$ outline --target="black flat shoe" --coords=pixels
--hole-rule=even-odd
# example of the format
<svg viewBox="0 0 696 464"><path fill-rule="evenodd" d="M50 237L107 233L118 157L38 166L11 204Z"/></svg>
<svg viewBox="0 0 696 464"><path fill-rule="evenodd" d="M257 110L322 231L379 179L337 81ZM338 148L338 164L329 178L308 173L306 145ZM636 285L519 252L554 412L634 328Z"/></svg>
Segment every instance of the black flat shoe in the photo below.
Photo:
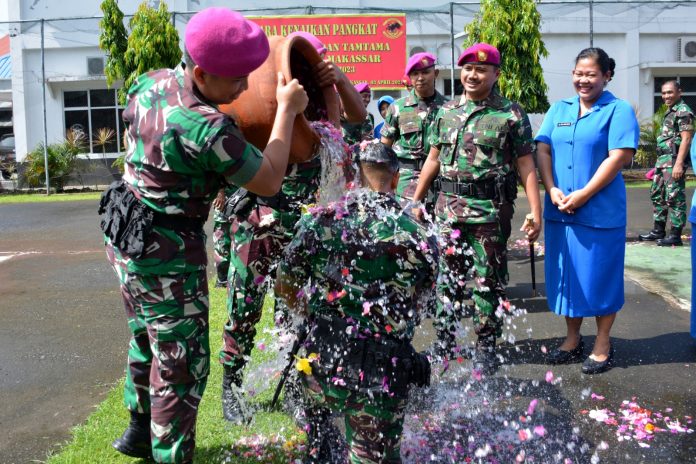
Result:
<svg viewBox="0 0 696 464"><path fill-rule="evenodd" d="M608 370L612 367L613 363L614 353L614 349L611 345L608 356L606 360L601 362L597 362L588 356L583 363L582 368L582 372L589 375L602 373Z"/></svg>
<svg viewBox="0 0 696 464"><path fill-rule="evenodd" d="M556 348L549 353L546 358L547 363L556 365L559 364L566 364L575 362L579 362L583 358L584 354L584 340L581 338L577 346L573 350L567 351Z"/></svg>

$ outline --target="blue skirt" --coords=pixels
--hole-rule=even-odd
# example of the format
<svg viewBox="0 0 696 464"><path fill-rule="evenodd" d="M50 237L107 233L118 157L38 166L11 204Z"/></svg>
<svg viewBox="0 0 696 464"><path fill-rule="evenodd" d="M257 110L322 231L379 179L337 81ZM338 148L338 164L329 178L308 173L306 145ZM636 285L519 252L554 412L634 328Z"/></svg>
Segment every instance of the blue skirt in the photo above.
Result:
<svg viewBox="0 0 696 464"><path fill-rule="evenodd" d="M545 277L548 307L556 314L571 317L583 317L602 316L612 314L620 310L624 303L624 283L625 227L604 229L575 224L546 220L545 225Z"/></svg>
<svg viewBox="0 0 696 464"><path fill-rule="evenodd" d="M694 232L696 229L696 223L691 222L692 231L691 250L692 278L691 308L691 336L696 339L696 308L694 304L696 300L696 248L695 241L693 237Z"/></svg>

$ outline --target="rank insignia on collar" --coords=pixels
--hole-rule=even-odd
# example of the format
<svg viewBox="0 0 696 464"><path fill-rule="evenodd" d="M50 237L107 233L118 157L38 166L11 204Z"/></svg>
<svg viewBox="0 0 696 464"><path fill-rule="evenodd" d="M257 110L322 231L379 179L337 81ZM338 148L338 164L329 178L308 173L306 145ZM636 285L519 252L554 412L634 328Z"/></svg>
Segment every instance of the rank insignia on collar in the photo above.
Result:
<svg viewBox="0 0 696 464"><path fill-rule="evenodd" d="M483 62L487 61L488 55L486 51L480 50L477 53L477 55L478 61Z"/></svg>

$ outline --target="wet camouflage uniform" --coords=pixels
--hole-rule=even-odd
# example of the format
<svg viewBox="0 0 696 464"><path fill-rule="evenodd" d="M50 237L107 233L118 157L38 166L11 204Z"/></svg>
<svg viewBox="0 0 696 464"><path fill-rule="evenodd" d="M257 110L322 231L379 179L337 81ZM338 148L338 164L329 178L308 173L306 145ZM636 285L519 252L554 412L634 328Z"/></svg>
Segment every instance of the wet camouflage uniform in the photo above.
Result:
<svg viewBox="0 0 696 464"><path fill-rule="evenodd" d="M155 225L145 244L145 251L139 259L128 256L106 240L107 256L119 278L131 335L125 389L125 404L130 411L151 415L152 454L157 462L190 462L193 458L197 410L209 373L207 254L202 226L209 213L211 202L221 187L223 176L229 184L243 185L252 179L260 167L263 157L256 148L246 143L241 133L230 118L216 111L193 86L181 67L174 70L159 70L140 76L129 91L129 103L123 114L127 127L127 152L123 179L139 200L162 216L185 218L201 222L199 228L184 231Z"/></svg>
<svg viewBox="0 0 696 464"><path fill-rule="evenodd" d="M657 137L657 146L658 156L655 167L655 173L651 184L650 195L653 206L653 217L655 222L665 224L669 213L670 220L674 229L681 230L686 222L685 176L678 180L672 179L673 165L681 143L681 131L694 131L694 114L690 107L681 100L668 109L663 121L661 134ZM688 154L685 160L685 169L688 162Z"/></svg>
<svg viewBox="0 0 696 464"><path fill-rule="evenodd" d="M442 302L438 324L452 330L461 316L453 306L465 299L464 282L473 264L474 330L479 337L500 336L502 332L502 320L496 313L501 300L505 300L505 287L508 278L507 263L507 241L510 235L514 203L446 192L445 183L449 180L489 187L494 180L516 172L513 164L517 157L531 155L535 150L530 123L527 116L520 106L494 92L484 101L451 101L441 108L433 128L431 144L440 148L440 174L443 184L436 203L436 215L442 226L442 234L449 239L448 247L442 250L442 259L440 296ZM473 256L465 255L469 248L473 249Z"/></svg>
<svg viewBox="0 0 696 464"><path fill-rule="evenodd" d="M364 190L347 202L302 217L296 236L286 250L281 265L281 271L302 287L307 299L310 315L322 314L342 318L352 325L354 331L369 337L391 337L410 341L424 305L432 300L437 269L437 244L414 219L405 214L395 215L402 209L393 195ZM333 379L302 375L313 408L327 407L345 414L346 435L350 446L350 463L400 463L400 441L407 399L376 392L371 396L342 387L339 373Z"/></svg>
<svg viewBox="0 0 696 464"><path fill-rule="evenodd" d="M222 210L223 211L213 208L213 246L216 272L218 283L226 283L228 275L230 263L230 256L232 244L231 227L232 220L224 214L224 203ZM225 190L225 201L237 190L237 187L227 187Z"/></svg>
<svg viewBox="0 0 696 464"><path fill-rule="evenodd" d="M289 165L280 192L276 197L284 201L286 206L278 209L256 204L245 217L234 219L232 225L234 252L231 256L228 280L227 310L228 318L223 331L223 346L220 353L220 362L238 371L245 366L244 358L250 355L256 331L255 326L261 317L265 294L275 275L275 269L283 251L292 238L295 226L301 216L301 205L314 203L319 184L321 172L320 158L316 158L308 162Z"/></svg>
<svg viewBox="0 0 696 464"><path fill-rule="evenodd" d="M351 123L346 120L344 115L342 115L340 120L344 141L351 146L365 140L373 140L374 124L374 116L368 112L365 120L361 123Z"/></svg>
<svg viewBox="0 0 696 464"><path fill-rule="evenodd" d="M420 171L429 153L431 142L431 127L439 109L447 100L443 95L436 91L432 97L423 100L416 95L415 90L411 90L409 95L395 101L388 109L382 129L381 136L394 142L393 147L400 161L400 177L396 192L402 202L410 200L415 192Z"/></svg>

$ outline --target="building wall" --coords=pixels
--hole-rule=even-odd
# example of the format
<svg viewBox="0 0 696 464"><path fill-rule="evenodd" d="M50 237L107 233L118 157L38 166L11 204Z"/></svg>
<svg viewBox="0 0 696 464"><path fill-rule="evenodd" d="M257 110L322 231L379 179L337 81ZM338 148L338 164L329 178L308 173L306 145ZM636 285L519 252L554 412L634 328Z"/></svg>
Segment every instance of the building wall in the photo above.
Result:
<svg viewBox="0 0 696 464"><path fill-rule="evenodd" d="M640 117L648 117L654 109L654 77L682 75L696 76L696 63L678 63L677 37L696 34L693 18L696 14L696 6L683 6L668 8L663 5L644 5L638 10L634 4L597 4L594 8L594 45L604 48L616 61L616 76L607 88L619 97L627 100L640 110ZM45 49L47 130L49 143L63 139L65 127L62 96L64 90L106 89L104 79L87 76L86 61L87 56L104 56L97 46L99 30L98 19L62 21L46 21L44 33ZM13 27L20 32L12 40L13 70L12 83L18 159L43 140L43 109L40 24L36 23ZM570 77L574 58L581 49L589 45L588 5L540 5L539 9L543 16L542 35L550 55L542 61L550 102L574 95ZM442 13L407 13L408 50L417 46L438 55L440 72L437 88L445 92L444 79L450 77L450 55L449 3L433 6ZM7 0L7 10L0 1L0 19L18 20L62 18L78 16L101 16L100 0L33 0L29 1ZM307 14L305 5L293 9L296 2L275 1L238 1L234 6L239 9L288 8L266 12L266 14ZM226 0L168 0L169 11L192 12L209 6L230 5ZM454 30L457 35L478 11L478 5L459 5L454 8ZM142 0L119 0L119 6L127 16L135 12ZM378 8L386 6L383 1L359 1L350 7ZM424 8L423 1L401 1L398 6L405 9ZM346 6L345 0L325 0L320 5L339 9ZM455 42L455 59L461 50L464 39L458 38ZM380 119L374 99L369 109L376 117L378 123ZM177 27L182 33L186 21L178 16ZM328 14L330 10L317 8L315 13ZM541 118L538 114L533 120L537 126ZM247 14L262 15L262 10Z"/></svg>

